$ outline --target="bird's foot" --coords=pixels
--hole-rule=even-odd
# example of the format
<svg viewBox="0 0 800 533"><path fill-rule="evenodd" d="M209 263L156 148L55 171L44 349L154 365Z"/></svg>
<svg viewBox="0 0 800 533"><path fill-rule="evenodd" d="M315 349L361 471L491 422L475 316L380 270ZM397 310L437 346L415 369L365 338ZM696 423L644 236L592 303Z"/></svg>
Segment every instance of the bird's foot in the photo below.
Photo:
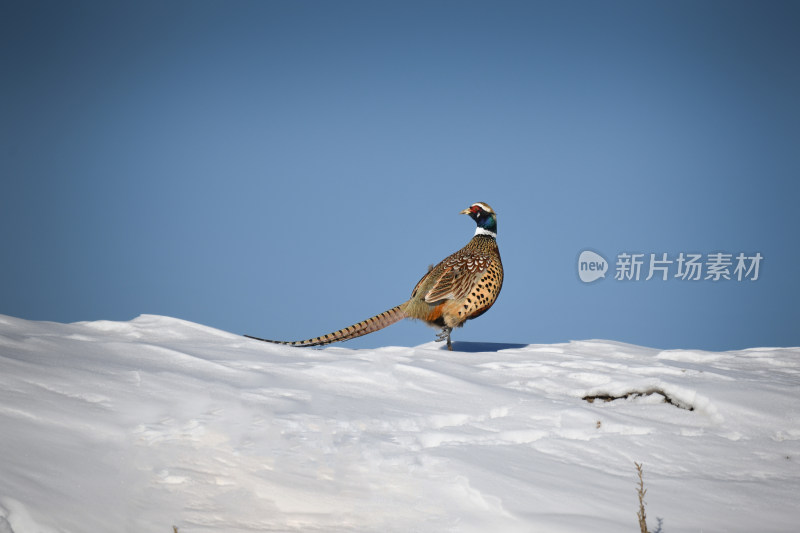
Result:
<svg viewBox="0 0 800 533"><path fill-rule="evenodd" d="M453 328L445 326L436 336L436 342L446 341L448 350L452 351L452 346L450 336L452 329Z"/></svg>

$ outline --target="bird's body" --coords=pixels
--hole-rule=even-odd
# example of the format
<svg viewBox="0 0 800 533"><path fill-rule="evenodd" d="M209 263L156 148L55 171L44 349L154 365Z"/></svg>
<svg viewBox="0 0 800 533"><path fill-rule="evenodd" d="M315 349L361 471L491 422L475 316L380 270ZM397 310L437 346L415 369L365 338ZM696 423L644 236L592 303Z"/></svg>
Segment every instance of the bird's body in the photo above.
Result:
<svg viewBox="0 0 800 533"><path fill-rule="evenodd" d="M495 212L485 203L479 202L472 205L460 213L470 215L477 224L476 234L463 248L449 256L428 271L416 285L409 300L378 315L333 333L301 341L279 341L250 337L257 340L295 346L315 346L352 339L384 328L404 318L418 319L442 330L437 339L447 341L448 349L452 349L450 334L453 328L462 326L465 321L482 315L494 304L501 289L503 280L503 269L496 239L497 226Z"/></svg>

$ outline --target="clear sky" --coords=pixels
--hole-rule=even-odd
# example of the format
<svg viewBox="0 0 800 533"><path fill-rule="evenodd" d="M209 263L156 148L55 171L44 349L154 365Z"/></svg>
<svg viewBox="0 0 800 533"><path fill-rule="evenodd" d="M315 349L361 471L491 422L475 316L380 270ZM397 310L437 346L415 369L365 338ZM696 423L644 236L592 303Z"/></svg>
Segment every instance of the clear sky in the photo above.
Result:
<svg viewBox="0 0 800 533"><path fill-rule="evenodd" d="M41 321L128 320L142 313L170 315L240 333L291 340L318 336L403 303L426 268L467 243L475 224L458 212L477 200L489 203L498 213L499 244L506 272L503 292L492 310L453 334L454 342L547 343L598 337L662 348L736 349L753 346L800 345L800 183L800 5L795 2L675 1L433 2L191 1L160 2L3 1L0 5L0 232L0 313ZM677 278L679 254L699 254L706 269L713 253L731 254L730 280L692 280ZM433 339L435 331L409 321L349 343L351 347L419 344ZM588 248L609 261L607 277L587 284L578 277L578 255ZM614 279L621 254L644 254L640 280ZM762 256L757 279L735 279L737 255ZM667 253L668 280L646 279L651 255Z"/></svg>

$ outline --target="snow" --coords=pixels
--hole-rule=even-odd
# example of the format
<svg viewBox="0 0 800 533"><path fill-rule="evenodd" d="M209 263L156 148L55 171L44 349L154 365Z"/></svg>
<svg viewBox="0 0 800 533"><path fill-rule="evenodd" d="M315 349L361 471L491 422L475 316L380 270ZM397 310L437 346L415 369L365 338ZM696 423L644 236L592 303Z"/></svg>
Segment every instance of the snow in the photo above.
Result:
<svg viewBox="0 0 800 533"><path fill-rule="evenodd" d="M635 461L643 464L648 519L652 532L790 532L800 528L800 348L757 348L732 352L664 351L597 339L549 346L455 342L453 353L436 343L355 351L343 345L317 349L272 345L174 318L144 315L129 322L46 323L0 316L0 533L118 531L179 532L312 531L337 532L638 532ZM583 400L588 396L627 397L613 401Z"/></svg>

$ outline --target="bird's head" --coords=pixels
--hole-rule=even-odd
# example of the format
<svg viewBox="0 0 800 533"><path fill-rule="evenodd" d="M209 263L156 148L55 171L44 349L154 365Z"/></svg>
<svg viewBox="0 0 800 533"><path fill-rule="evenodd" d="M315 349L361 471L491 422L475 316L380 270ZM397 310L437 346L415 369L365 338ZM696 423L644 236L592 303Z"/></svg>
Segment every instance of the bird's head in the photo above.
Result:
<svg viewBox="0 0 800 533"><path fill-rule="evenodd" d="M476 235L487 235L496 238L497 230L497 224L496 215L493 209L487 204L483 202L477 202L460 212L460 214L467 214L477 223Z"/></svg>

